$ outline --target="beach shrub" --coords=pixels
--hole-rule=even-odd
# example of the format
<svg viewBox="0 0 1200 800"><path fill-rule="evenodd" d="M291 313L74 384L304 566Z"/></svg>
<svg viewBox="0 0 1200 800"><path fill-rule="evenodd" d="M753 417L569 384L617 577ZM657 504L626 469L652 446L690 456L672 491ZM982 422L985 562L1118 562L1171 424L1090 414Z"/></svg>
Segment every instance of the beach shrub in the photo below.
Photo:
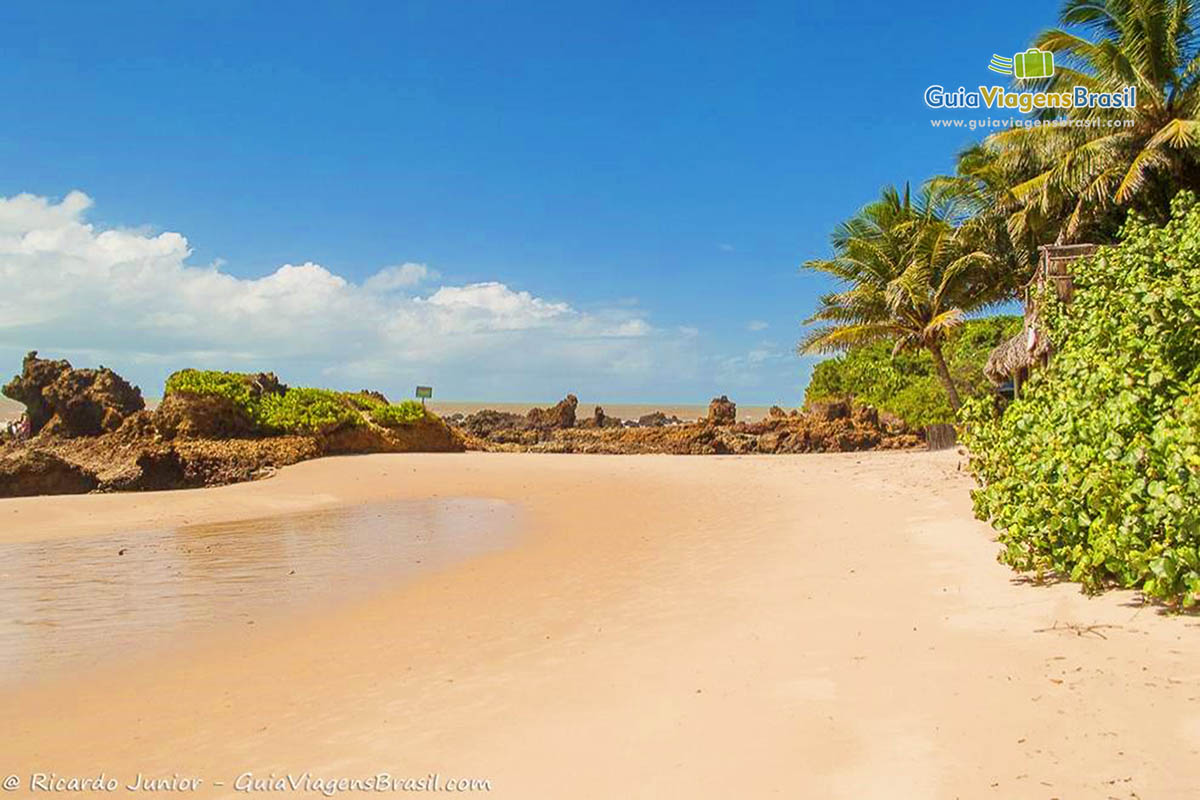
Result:
<svg viewBox="0 0 1200 800"><path fill-rule="evenodd" d="M853 347L845 354L817 363L805 393L805 403L845 398L894 414L914 428L937 423L953 423L956 418L937 375L930 355L924 351L905 351L893 355L893 346L886 341ZM1021 317L1004 315L966 321L944 346L944 352L953 380L964 398L990 393L990 385L981 371L993 347L1020 331Z"/></svg>
<svg viewBox="0 0 1200 800"><path fill-rule="evenodd" d="M183 369L172 374L167 378L164 388L164 396L171 394L184 393L196 395L210 395L223 397L227 399L253 419L257 416L257 405L248 376L240 373L190 369Z"/></svg>
<svg viewBox="0 0 1200 800"><path fill-rule="evenodd" d="M323 389L290 387L284 394L265 394L261 400L261 425L268 430L284 433L326 433L340 428L361 426L364 422L362 415L347 401L343 393Z"/></svg>
<svg viewBox="0 0 1200 800"><path fill-rule="evenodd" d="M281 392L264 392L255 388L253 375L232 372L186 369L169 375L164 388L164 396L181 393L199 396L217 396L229 401L250 420L259 433L276 434L309 434L326 433L345 427L357 427L367 424L360 410L377 409L387 405L365 393L346 393L317 388L291 387Z"/></svg>
<svg viewBox="0 0 1200 800"><path fill-rule="evenodd" d="M370 418L377 424L390 427L415 423L425 418L425 408L421 403L414 400L406 400L396 404L381 404L377 407L370 410Z"/></svg>
<svg viewBox="0 0 1200 800"><path fill-rule="evenodd" d="M366 391L342 393L345 400L358 410L363 411L370 411L387 405L386 401Z"/></svg>
<svg viewBox="0 0 1200 800"><path fill-rule="evenodd" d="M1200 207L1190 192L1175 197L1170 222L1158 228L1132 215L1123 228L1121 243L1072 264L1076 298L1066 307L1049 295L1041 299L1045 324L1055 350L1050 366L1033 374L1016 401L997 420L994 403L982 398L964 408L965 441L971 451L971 465L982 487L974 492L976 513L1000 530L1001 560L1017 569L1077 581L1090 592L1112 585L1139 589L1149 597L1192 606L1200 589Z"/></svg>

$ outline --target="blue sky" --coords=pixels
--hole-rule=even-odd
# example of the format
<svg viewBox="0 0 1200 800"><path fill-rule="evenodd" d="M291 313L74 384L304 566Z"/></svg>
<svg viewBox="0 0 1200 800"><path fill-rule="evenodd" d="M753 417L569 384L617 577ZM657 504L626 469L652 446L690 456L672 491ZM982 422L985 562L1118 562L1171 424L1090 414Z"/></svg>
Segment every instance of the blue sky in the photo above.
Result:
<svg viewBox="0 0 1200 800"><path fill-rule="evenodd" d="M275 347L269 331L239 347L208 341L203 317L177 309L155 322L122 327L131 312L107 295L73 297L75 322L93 302L101 333L45 315L0 325L0 355L6 364L31 346L83 362L97 357L152 387L170 368L191 364L278 368L296 382L373 383L403 394L416 382L433 382L442 398L549 400L572 389L586 399L698 402L723 392L744 403L799 403L808 367L792 351L803 319L828 283L798 270L801 261L828 253L828 231L889 182L915 181L952 168L954 154L975 134L931 128L922 93L930 83L992 83L985 66L992 52L1012 54L1056 19L1052 3L963 4L925 3L460 3L44 3L11 5L2 13L7 101L0 106L0 195L31 194L53 205L77 189L93 201L72 220L148 239L169 231L187 237L186 264L249 280L271 275L282 265L312 265L355 286L389 265L424 264L427 276L403 289L423 313L438 289L501 283L513 297L488 294L499 303L533 304L537 323L517 335L516 311L497 327L460 303L460 316L431 322L430 337L454 337L465 314L479 346L427 347L411 356L395 338L385 347L370 333L347 334L345 361L363 368L355 375L336 352ZM31 269L54 281L60 263L9 262L29 288ZM568 333L547 321L571 318Z"/></svg>

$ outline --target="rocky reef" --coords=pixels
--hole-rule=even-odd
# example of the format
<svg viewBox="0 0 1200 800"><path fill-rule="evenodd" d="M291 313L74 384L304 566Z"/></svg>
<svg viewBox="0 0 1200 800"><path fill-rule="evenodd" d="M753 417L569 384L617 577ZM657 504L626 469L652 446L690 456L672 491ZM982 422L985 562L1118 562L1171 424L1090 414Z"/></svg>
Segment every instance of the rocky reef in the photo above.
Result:
<svg viewBox="0 0 1200 800"><path fill-rule="evenodd" d="M27 405L29 438L0 440L0 497L104 491L151 490L220 485L266 477L282 466L325 455L381 452L462 451L463 437L421 406L393 406L378 392L341 393L308 389L291 390L272 374L204 373L184 371L169 378L163 402L153 412L146 409L140 390L109 369L73 369L68 362L41 359L32 351L24 360L21 373L3 387L4 394Z"/></svg>
<svg viewBox="0 0 1200 800"><path fill-rule="evenodd" d="M723 395L712 400L705 418L689 424L657 411L626 422L606 415L601 407L596 407L592 417L578 422L574 413L579 401L570 394L553 408L533 409L525 415L489 410L446 418L448 422L462 433L468 449L568 453L641 454L778 454L915 448L923 445L920 435L905 428L899 420L882 417L875 408L842 402L820 404L803 411L773 407L765 420L738 424L736 404Z"/></svg>
<svg viewBox="0 0 1200 800"><path fill-rule="evenodd" d="M326 455L359 453L480 450L560 453L775 454L910 448L922 445L921 436L872 408L841 401L816 404L802 411L773 407L763 421L738 423L736 404L724 395L713 399L704 418L687 423L658 411L630 421L608 415L599 406L581 420L577 415L580 400L572 393L554 405L520 414L490 410L440 419L413 401L392 405L382 394L369 390L350 393L287 386L272 373L248 374L183 370L168 377L162 401L154 411L147 410L140 391L108 368L75 369L66 361L41 359L33 351L24 358L21 371L2 390L27 407L27 437L0 440L0 497L104 491L149 490L210 486L264 478L282 466Z"/></svg>
<svg viewBox="0 0 1200 800"><path fill-rule="evenodd" d="M73 369L68 361L40 359L34 350L25 356L21 372L0 389L4 395L25 405L32 435L44 432L66 437L81 436L94 436L117 430L127 417L146 408L140 391L111 370L103 367L96 369Z"/></svg>

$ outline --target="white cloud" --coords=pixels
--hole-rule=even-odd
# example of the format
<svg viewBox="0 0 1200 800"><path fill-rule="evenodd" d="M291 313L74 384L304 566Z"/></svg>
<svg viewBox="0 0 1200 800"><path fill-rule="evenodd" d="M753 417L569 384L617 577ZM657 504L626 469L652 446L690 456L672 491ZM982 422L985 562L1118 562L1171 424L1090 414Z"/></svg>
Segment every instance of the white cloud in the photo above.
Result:
<svg viewBox="0 0 1200 800"><path fill-rule="evenodd" d="M766 329L770 326L766 321L760 320L752 320L746 324L746 329L753 332L758 332Z"/></svg>
<svg viewBox="0 0 1200 800"><path fill-rule="evenodd" d="M417 289L440 276L425 264L405 263L385 267L359 284L316 263L285 264L265 276L244 279L223 270L224 262L192 266L188 240L180 233L98 228L85 220L93 201L78 191L58 202L27 194L0 199L0 354L6 359L34 347L49 355L67 355L83 363L104 363L127 372L154 396L166 371L187 365L240 369L274 369L291 381L372 382L384 388L408 387L412 382L439 379L453 396L551 396L573 390L597 393L661 389L666 371L676 380L703 379L702 359L695 351L692 331L654 328L639 309L624 305L582 311L566 301L543 298L496 281Z"/></svg>
<svg viewBox="0 0 1200 800"><path fill-rule="evenodd" d="M384 267L366 281L363 286L371 291L386 292L415 286L427 280L436 279L440 276L438 272L429 268L424 264L408 262L403 264Z"/></svg>
<svg viewBox="0 0 1200 800"><path fill-rule="evenodd" d="M735 248L732 244L726 243L720 243L717 248L724 252L734 252Z"/></svg>

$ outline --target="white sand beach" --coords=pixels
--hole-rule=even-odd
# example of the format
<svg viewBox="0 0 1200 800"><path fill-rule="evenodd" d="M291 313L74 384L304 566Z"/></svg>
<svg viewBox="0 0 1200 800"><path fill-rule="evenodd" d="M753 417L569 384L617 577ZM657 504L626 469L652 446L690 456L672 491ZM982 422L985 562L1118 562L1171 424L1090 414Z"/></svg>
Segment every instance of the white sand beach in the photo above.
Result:
<svg viewBox="0 0 1200 800"><path fill-rule="evenodd" d="M1164 616L1123 591L1088 599L1072 585L1031 586L997 563L989 529L972 519L962 456L952 451L759 457L553 456L499 454L383 455L322 459L289 467L270 480L215 489L0 500L3 542L53 541L188 523L214 523L399 498L485 498L516 503L523 525L516 544L420 576L329 610L311 610L262 626L231 621L215 635L80 671L4 687L0 701L6 773L54 772L61 776L196 776L204 782L191 796L232 797L239 774L354 778L385 772L398 776L488 779L494 798L938 797L1186 797L1200 781L1199 643L1194 618Z"/></svg>

